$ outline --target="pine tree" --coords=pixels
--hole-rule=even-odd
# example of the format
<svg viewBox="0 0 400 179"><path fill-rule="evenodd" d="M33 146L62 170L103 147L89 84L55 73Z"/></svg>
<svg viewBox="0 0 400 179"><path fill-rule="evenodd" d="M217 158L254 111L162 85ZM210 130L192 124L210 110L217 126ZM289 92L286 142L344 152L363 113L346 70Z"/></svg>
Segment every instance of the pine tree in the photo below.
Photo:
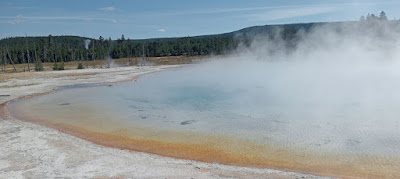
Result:
<svg viewBox="0 0 400 179"><path fill-rule="evenodd" d="M380 14L379 20L387 21L388 19L385 12L383 10Z"/></svg>
<svg viewBox="0 0 400 179"><path fill-rule="evenodd" d="M365 16L361 16L359 21L362 22L366 21L365 20Z"/></svg>

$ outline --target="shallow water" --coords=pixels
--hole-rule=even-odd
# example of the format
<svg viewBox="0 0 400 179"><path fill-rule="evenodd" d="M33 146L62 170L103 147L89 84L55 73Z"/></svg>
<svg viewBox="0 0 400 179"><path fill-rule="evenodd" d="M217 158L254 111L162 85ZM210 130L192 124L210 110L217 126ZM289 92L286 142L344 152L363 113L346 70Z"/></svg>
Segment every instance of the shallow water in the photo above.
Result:
<svg viewBox="0 0 400 179"><path fill-rule="evenodd" d="M246 154L268 158L270 147L292 153L273 157L299 164L311 163L321 166L344 168L351 166L356 170L364 160L367 170L374 167L377 171L388 172L398 167L400 154L400 124L399 119L400 94L395 91L400 89L400 85L390 85L390 83L400 79L398 75L368 69L360 70L349 76L340 76L334 71L309 71L309 68L287 75L288 71L300 69L304 66L289 66L282 70L280 64L272 64L264 69L258 64L240 64L240 66L227 66L223 73L219 72L217 67L197 65L141 76L136 83L123 83L110 86L98 86L78 88L66 88L50 94L13 103L11 112L18 116L56 122L84 128L95 132L115 134L127 137L165 141L173 143L201 143L205 145L215 145L218 149L229 153ZM268 146L265 150L248 148L243 145ZM365 81L364 74L379 74ZM238 68L251 68L255 71L240 72ZM220 145L216 144L212 137L206 138L202 136L219 136L217 141ZM278 167L285 167L284 163ZM322 75L313 75L318 72Z"/></svg>

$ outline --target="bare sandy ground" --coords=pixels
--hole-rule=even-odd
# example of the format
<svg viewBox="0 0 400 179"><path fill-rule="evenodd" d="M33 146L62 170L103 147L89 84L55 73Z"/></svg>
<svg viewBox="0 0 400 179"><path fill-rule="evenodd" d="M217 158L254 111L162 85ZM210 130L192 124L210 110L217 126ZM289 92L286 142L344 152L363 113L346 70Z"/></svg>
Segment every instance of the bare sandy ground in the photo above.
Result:
<svg viewBox="0 0 400 179"><path fill-rule="evenodd" d="M229 166L213 163L206 163L187 160L177 159L101 146L92 143L63 133L57 130L48 128L38 125L20 121L9 116L7 117L3 114L0 120L0 178L53 178L57 177L68 178L183 178L324 178L321 177L298 173L267 169L263 169ZM126 81L132 81L139 75L179 66L158 66L156 67L124 67L108 69L91 69L50 72L42 72L11 74L1 74L0 83L0 95L11 95L0 97L0 104L25 96L41 93L50 92L61 86L69 85L99 83Z"/></svg>

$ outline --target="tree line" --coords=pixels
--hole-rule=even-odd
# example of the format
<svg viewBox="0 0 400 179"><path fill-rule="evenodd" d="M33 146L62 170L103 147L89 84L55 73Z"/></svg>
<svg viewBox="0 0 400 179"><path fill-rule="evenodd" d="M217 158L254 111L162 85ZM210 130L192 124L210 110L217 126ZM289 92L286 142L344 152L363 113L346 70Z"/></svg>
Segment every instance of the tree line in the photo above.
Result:
<svg viewBox="0 0 400 179"><path fill-rule="evenodd" d="M291 47L295 48L298 37L298 31L302 30L306 32L314 26L331 23L306 23L302 24L271 25L251 27L225 34L190 37L174 38L164 38L137 40L125 39L124 35L114 41L110 38L106 39L101 36L97 39L75 36L54 36L50 35L45 37L11 37L0 40L0 59L2 64L18 64L31 62L36 70L41 70L40 62L53 62L55 70L63 70L63 62L75 61L79 61L82 68L82 61L111 58L116 59L121 58L146 56L151 57L178 56L198 56L214 54L219 55L224 54L236 49L239 46L250 46L253 38L259 36L269 36L272 41L276 35L276 29L280 29L278 36L286 42L287 47ZM379 17L373 14L369 14L360 18L361 22L388 21L386 13L382 11Z"/></svg>
<svg viewBox="0 0 400 179"><path fill-rule="evenodd" d="M227 51L236 47L238 43L231 37L222 37L218 36L208 37L189 37L165 39L132 40L122 37L116 40L105 39L101 36L97 39L74 36L54 36L50 35L46 37L15 37L2 39L0 42L0 59L5 59L16 64L26 63L29 61L34 62L38 61L43 62L61 62L103 59L110 57L114 59L130 57L139 57L144 54L149 57L178 56L191 56L215 54L222 54Z"/></svg>
<svg viewBox="0 0 400 179"><path fill-rule="evenodd" d="M387 21L388 19L385 12L383 11L382 10L379 16L379 17L372 13L373 14L368 13L365 17L363 14L360 18L360 21L363 22L367 21L368 22L381 20L379 21Z"/></svg>

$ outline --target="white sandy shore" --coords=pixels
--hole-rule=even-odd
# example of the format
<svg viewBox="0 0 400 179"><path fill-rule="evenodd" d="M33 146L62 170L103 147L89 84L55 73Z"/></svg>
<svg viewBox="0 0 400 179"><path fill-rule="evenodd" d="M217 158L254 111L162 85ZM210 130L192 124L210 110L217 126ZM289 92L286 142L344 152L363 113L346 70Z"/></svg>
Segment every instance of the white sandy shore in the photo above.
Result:
<svg viewBox="0 0 400 179"><path fill-rule="evenodd" d="M188 160L176 159L138 152L134 152L101 146L92 143L60 132L56 130L10 118L6 120L0 118L0 178L53 178L57 177L70 178L193 178L321 178L315 176L297 173L266 169L260 169L230 166L192 161ZM0 95L11 95L8 97L0 97L0 104L23 96L53 91L60 86L82 84L112 82L131 80L137 75L158 71L176 66L160 66L156 67L124 67L109 69L91 69L50 72L40 72L17 74L0 83Z"/></svg>

